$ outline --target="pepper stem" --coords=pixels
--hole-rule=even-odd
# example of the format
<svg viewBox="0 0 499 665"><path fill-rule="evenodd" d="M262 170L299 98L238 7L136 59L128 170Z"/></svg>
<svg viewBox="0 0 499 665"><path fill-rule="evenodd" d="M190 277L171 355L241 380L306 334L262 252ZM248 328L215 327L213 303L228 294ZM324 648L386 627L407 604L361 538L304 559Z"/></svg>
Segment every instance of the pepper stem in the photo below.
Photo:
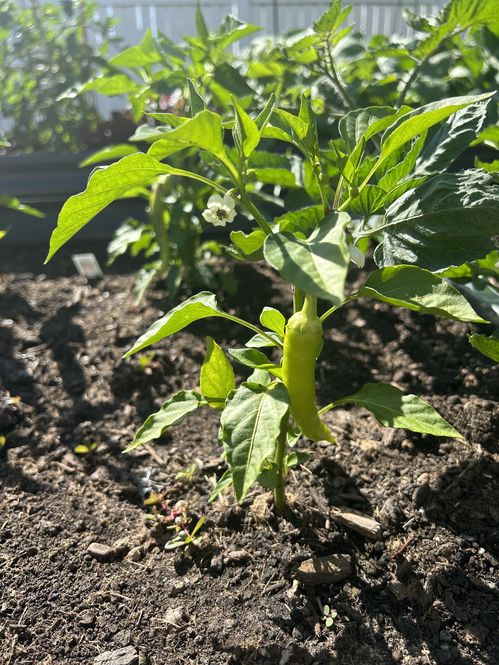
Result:
<svg viewBox="0 0 499 665"><path fill-rule="evenodd" d="M277 514L282 514L286 506L285 483L285 474L284 461L286 449L287 435L289 415L282 420L280 434L278 439L275 457L275 461L277 468L277 483L274 492L274 500L275 510Z"/></svg>

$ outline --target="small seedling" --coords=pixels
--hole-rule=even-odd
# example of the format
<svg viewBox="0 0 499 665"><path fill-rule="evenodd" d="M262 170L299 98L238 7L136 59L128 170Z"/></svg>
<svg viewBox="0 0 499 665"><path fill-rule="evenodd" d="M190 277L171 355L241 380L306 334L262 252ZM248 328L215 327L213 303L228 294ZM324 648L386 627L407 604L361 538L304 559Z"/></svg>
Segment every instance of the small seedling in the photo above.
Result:
<svg viewBox="0 0 499 665"><path fill-rule="evenodd" d="M175 518L175 524L168 528L175 529L175 536L165 544L165 550L171 550L182 547L186 549L191 545L198 545L200 541L200 537L196 537L196 533L200 530L204 523L206 518L204 516L199 519L193 529L189 531L188 527L191 521L191 518L184 514Z"/></svg>
<svg viewBox="0 0 499 665"><path fill-rule="evenodd" d="M177 480L188 485L192 485L194 481L195 476L197 475L198 469L197 464L193 463L184 470L179 471L175 476L175 480Z"/></svg>
<svg viewBox="0 0 499 665"><path fill-rule="evenodd" d="M334 624L334 622L338 615L337 610L333 609L328 605L324 605L322 609L323 614L322 619L324 621L327 628L331 628Z"/></svg>
<svg viewBox="0 0 499 665"><path fill-rule="evenodd" d="M142 372L146 374L151 374L152 369L154 365L154 359L156 354L153 350L152 352L140 354L136 359L136 363L134 366L134 370L138 372Z"/></svg>

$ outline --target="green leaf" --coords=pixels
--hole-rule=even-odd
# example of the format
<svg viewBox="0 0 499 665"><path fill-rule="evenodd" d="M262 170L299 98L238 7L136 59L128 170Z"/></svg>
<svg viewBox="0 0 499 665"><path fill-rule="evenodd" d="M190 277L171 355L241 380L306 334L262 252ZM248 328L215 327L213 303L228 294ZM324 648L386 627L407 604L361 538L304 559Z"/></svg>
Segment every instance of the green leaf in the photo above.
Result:
<svg viewBox="0 0 499 665"><path fill-rule="evenodd" d="M425 433L435 436L440 436L456 438L463 438L461 434L456 430L444 419L438 413L431 405L415 395L411 394L405 394L397 388L389 384L377 383L367 383L360 391L353 395L341 399L335 402L335 406L346 403L351 403L369 410L382 425L390 427L407 429L414 432Z"/></svg>
<svg viewBox="0 0 499 665"><path fill-rule="evenodd" d="M386 226L382 242L375 251L375 259L378 265L415 264L433 271L442 270L484 257L496 248L492 238L498 231L499 187L494 181L493 176L476 170L471 170L461 173L446 173L431 179L402 196L389 207L385 215Z"/></svg>
<svg viewBox="0 0 499 665"><path fill-rule="evenodd" d="M297 233L295 232L309 233L316 228L323 218L323 206L317 205L303 208L293 212L289 212L275 219L274 221L280 232Z"/></svg>
<svg viewBox="0 0 499 665"><path fill-rule="evenodd" d="M365 143L374 136L384 130L396 121L400 114L400 112L393 108L388 106L384 107L372 106L366 108L350 111L339 120L338 129L341 137L344 141L349 152L353 150L363 139ZM405 113L407 113L407 107L405 107Z"/></svg>
<svg viewBox="0 0 499 665"><path fill-rule="evenodd" d="M199 1L196 6L195 21L198 35L205 44L208 42L209 34L208 28L201 10Z"/></svg>
<svg viewBox="0 0 499 665"><path fill-rule="evenodd" d="M417 164L417 175L441 172L467 148L480 132L485 122L490 99L486 101L473 104L455 113L442 124L427 143L422 151Z"/></svg>
<svg viewBox="0 0 499 665"><path fill-rule="evenodd" d="M233 368L221 348L211 337L206 337L207 350L206 355L200 371L200 389L204 398L209 404L215 408L223 409L225 401L228 395L235 387L235 380Z"/></svg>
<svg viewBox="0 0 499 665"><path fill-rule="evenodd" d="M183 149L194 146L207 151L219 158L225 158L221 116L208 110L203 110L185 123L165 134L149 148L148 155L156 159L161 160Z"/></svg>
<svg viewBox="0 0 499 665"><path fill-rule="evenodd" d="M353 199L349 206L349 210L365 216L375 214L383 209L387 193L384 189L375 185L366 185L355 199Z"/></svg>
<svg viewBox="0 0 499 665"><path fill-rule="evenodd" d="M120 53L114 56L109 60L109 64L115 67L127 67L134 68L143 67L162 62L162 58L157 48L150 29L148 29L145 34L140 44L127 48Z"/></svg>
<svg viewBox="0 0 499 665"><path fill-rule="evenodd" d="M492 162L484 162L478 159L475 159L475 166L489 173L499 173L499 160L495 160Z"/></svg>
<svg viewBox="0 0 499 665"><path fill-rule="evenodd" d="M91 174L85 191L69 198L64 205L59 215L57 227L52 233L49 252L45 262L48 262L55 253L96 215L112 202L124 196L133 189L135 193L139 187L148 184L161 174L177 175L196 179L213 186L210 181L194 173L177 169L162 163L143 153L138 153L128 156L109 166L96 168Z"/></svg>
<svg viewBox="0 0 499 665"><path fill-rule="evenodd" d="M189 77L187 80L188 84L191 114L193 116L205 110L206 105L204 100L200 95L191 79ZM199 4L198 7L199 10Z"/></svg>
<svg viewBox="0 0 499 665"><path fill-rule="evenodd" d="M232 474L234 489L237 500L241 503L260 474L263 462L274 455L277 441L281 430L281 425L289 410L289 399L284 385L278 382L265 387L247 384L243 384L236 390L222 414L221 421L222 440L228 464Z"/></svg>
<svg viewBox="0 0 499 665"><path fill-rule="evenodd" d="M218 481L212 491L209 498L210 503L214 501L220 494L223 490L232 485L232 474L230 469L227 469Z"/></svg>
<svg viewBox="0 0 499 665"><path fill-rule="evenodd" d="M230 239L237 249L247 258L254 258L258 260L262 258L261 249L262 251L266 236L263 230L257 229L246 235L243 231L232 231L230 234Z"/></svg>
<svg viewBox="0 0 499 665"><path fill-rule="evenodd" d="M269 99L262 110L256 118L255 122L261 135L267 125L273 112L275 108L275 95L272 93Z"/></svg>
<svg viewBox="0 0 499 665"><path fill-rule="evenodd" d="M132 348L124 355L126 357L135 353L181 330L195 321L210 317L219 317L231 319L232 317L219 309L215 294L205 291L197 294L189 298L185 301L168 312L162 317L152 324L149 328L136 342Z"/></svg>
<svg viewBox="0 0 499 665"><path fill-rule="evenodd" d="M263 348L267 347L280 346L280 336L272 332L268 334L269 336L265 336L259 333L253 336L246 342L245 346L252 348ZM269 339L270 337L276 341L273 344Z"/></svg>
<svg viewBox="0 0 499 665"><path fill-rule="evenodd" d="M425 105L410 113L404 115L393 125L386 130L382 138L382 144L379 158L373 170L377 169L393 153L415 137L423 134L430 128L446 119L454 113L472 104L490 99L495 93L485 93L487 94L450 98Z"/></svg>
<svg viewBox="0 0 499 665"><path fill-rule="evenodd" d="M244 366L250 367L254 369L265 370L282 379L282 368L278 365L272 363L264 353L254 348L245 348L243 349L229 349L230 355L239 363Z"/></svg>
<svg viewBox="0 0 499 665"><path fill-rule="evenodd" d="M151 112L146 114L147 116L160 122L168 125L173 128L180 126L184 124L190 120L190 118L181 116L171 113L153 113ZM152 129L157 129L156 127Z"/></svg>
<svg viewBox="0 0 499 665"><path fill-rule="evenodd" d="M283 314L278 310L274 308L265 306L260 316L260 321L263 326L268 329L278 334L282 338L284 338L284 335L286 320Z"/></svg>
<svg viewBox="0 0 499 665"><path fill-rule="evenodd" d="M321 226L312 233L306 241L289 234L278 233L267 237L264 246L264 254L266 259L288 282L301 289L307 294L328 300L335 304L340 304L344 299L344 286L349 264L349 255L344 228L350 217L344 213L333 213L326 218Z"/></svg>
<svg viewBox="0 0 499 665"><path fill-rule="evenodd" d="M413 171L418 157L422 150L425 143L426 133L414 139L411 146L402 159L395 165L387 170L379 180L377 185L387 192L391 192L399 183Z"/></svg>
<svg viewBox="0 0 499 665"><path fill-rule="evenodd" d="M313 24L313 28L316 33L323 34L327 34L332 32L341 26L341 25L347 18L353 6L348 6L343 9L341 0L332 0L330 8L320 16L320 18Z"/></svg>
<svg viewBox="0 0 499 665"><path fill-rule="evenodd" d="M239 148L243 157L248 158L259 144L260 140L260 132L255 122L239 104L233 96L232 101L234 109L235 119L235 123L233 131L235 142Z"/></svg>
<svg viewBox="0 0 499 665"><path fill-rule="evenodd" d="M401 117L406 115L411 108L403 106L397 110L390 107L370 107L349 112L340 120L339 127L340 133L346 144L349 154L346 162L343 167L343 174L348 182L352 182L366 143L374 137L392 125Z"/></svg>
<svg viewBox="0 0 499 665"><path fill-rule="evenodd" d="M107 167L102 167L93 171L90 177L85 191L69 198L65 203L59 215L57 227L52 234L50 242L50 248L46 262L72 237L96 215L108 205L131 189L140 185L146 185L159 175L169 172L169 168L146 155L138 153L126 157Z"/></svg>
<svg viewBox="0 0 499 665"><path fill-rule="evenodd" d="M223 50L233 43L261 30L261 28L255 25L242 22L232 16L227 16L220 29L221 37L217 39L219 48Z"/></svg>
<svg viewBox="0 0 499 665"><path fill-rule="evenodd" d="M295 176L292 172L286 169L276 168L258 168L253 171L257 180L264 184L269 184L278 185L285 188L293 188L297 187Z"/></svg>
<svg viewBox="0 0 499 665"><path fill-rule="evenodd" d="M135 92L139 90L139 86L130 78L123 74L117 74L115 75L98 77L88 82L82 86L79 91L79 94L92 91L105 96L115 96Z"/></svg>
<svg viewBox="0 0 499 665"><path fill-rule="evenodd" d="M370 297L397 306L449 319L473 322L485 322L473 310L466 299L458 290L441 278L427 270L422 269L415 266L403 265L383 268L371 274L365 284L357 293L357 297Z"/></svg>
<svg viewBox="0 0 499 665"><path fill-rule="evenodd" d="M160 410L150 415L145 421L136 434L131 444L123 451L127 453L139 447L145 443L158 438L163 435L169 427L180 425L188 415L197 409L201 404L201 395L193 391L184 391L182 390L174 395L161 406Z"/></svg>
<svg viewBox="0 0 499 665"><path fill-rule="evenodd" d="M499 363L499 336L496 331L496 335L488 336L481 334L473 334L468 336L471 345L484 355L498 363Z"/></svg>
<svg viewBox="0 0 499 665"><path fill-rule="evenodd" d="M3 194L5 195L0 195L0 207L4 207L25 214L36 217L41 218L45 217L44 213L37 209L22 203L18 198Z"/></svg>
<svg viewBox="0 0 499 665"><path fill-rule="evenodd" d="M134 154L139 151L137 147L129 144L117 144L115 145L111 145L96 151L79 163L79 167L84 167L99 163L110 161L129 155Z"/></svg>
<svg viewBox="0 0 499 665"><path fill-rule="evenodd" d="M253 89L249 86L246 78L233 66L226 62L221 62L215 67L214 76L215 85L218 84L222 91L231 93L239 98L250 97L255 94Z"/></svg>

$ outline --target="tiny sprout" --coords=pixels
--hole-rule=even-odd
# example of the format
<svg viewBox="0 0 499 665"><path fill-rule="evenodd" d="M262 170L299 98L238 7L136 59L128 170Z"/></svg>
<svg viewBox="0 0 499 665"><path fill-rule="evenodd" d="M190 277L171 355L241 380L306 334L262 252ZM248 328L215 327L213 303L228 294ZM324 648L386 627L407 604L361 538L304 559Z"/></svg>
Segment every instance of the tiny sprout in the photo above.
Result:
<svg viewBox="0 0 499 665"><path fill-rule="evenodd" d="M200 530L205 520L204 516L200 518L190 533L187 527L191 520L187 515L183 515L180 524L175 519L175 526L169 528L176 529L176 535L165 544L165 550L172 550L183 546L186 550L191 545L198 545L200 541L200 537L196 537L196 533Z"/></svg>
<svg viewBox="0 0 499 665"><path fill-rule="evenodd" d="M99 442L95 441L87 444L78 444L73 448L73 452L77 455L88 455L95 451L99 447Z"/></svg>
<svg viewBox="0 0 499 665"><path fill-rule="evenodd" d="M176 475L174 479L185 483L189 485L193 483L195 475L197 474L198 468L196 464L192 463L187 469L179 471Z"/></svg>
<svg viewBox="0 0 499 665"><path fill-rule="evenodd" d="M153 362L156 354L154 351L147 353L143 353L138 356L136 360L136 364L134 368L137 372L143 372L147 374L151 373Z"/></svg>
<svg viewBox="0 0 499 665"><path fill-rule="evenodd" d="M5 436L0 436L0 451L6 446L7 440Z"/></svg>
<svg viewBox="0 0 499 665"><path fill-rule="evenodd" d="M337 610L331 609L329 605L323 605L323 616L322 618L325 622L326 628L330 628L333 626L334 622L338 615Z"/></svg>

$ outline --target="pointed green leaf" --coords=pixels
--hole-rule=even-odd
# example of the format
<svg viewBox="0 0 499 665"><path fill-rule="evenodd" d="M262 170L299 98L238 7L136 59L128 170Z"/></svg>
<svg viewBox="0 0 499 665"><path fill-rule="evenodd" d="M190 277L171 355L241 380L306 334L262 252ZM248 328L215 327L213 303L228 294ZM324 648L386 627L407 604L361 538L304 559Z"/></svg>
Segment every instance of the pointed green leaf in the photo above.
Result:
<svg viewBox="0 0 499 665"><path fill-rule="evenodd" d="M203 99L198 92L192 80L188 78L187 80L188 84L191 114L193 116L205 110L206 105Z"/></svg>
<svg viewBox="0 0 499 665"><path fill-rule="evenodd" d="M90 177L85 191L69 198L64 205L59 215L57 228L52 233L47 261L72 237L96 215L108 205L132 188L150 183L154 178L168 170L166 166L141 153L125 157L114 164L94 170Z"/></svg>
<svg viewBox="0 0 499 665"><path fill-rule="evenodd" d="M164 174L178 175L197 179L213 186L211 182L199 175L163 164L149 156L142 153L137 153L125 157L110 166L96 168L90 175L85 191L69 198L64 205L59 215L57 228L53 231L50 242L50 247L46 262L71 238L94 217L112 202L122 197L128 192L150 183L158 176Z"/></svg>
<svg viewBox="0 0 499 665"><path fill-rule="evenodd" d="M206 355L200 371L200 389L204 399L208 401L210 405L216 408L223 409L225 401L228 395L235 387L235 380L233 368L221 348L211 337L206 337L207 350Z"/></svg>
<svg viewBox="0 0 499 665"><path fill-rule="evenodd" d="M204 43L208 43L209 33L208 28L205 21L199 1L196 6L195 21L198 35Z"/></svg>
<svg viewBox="0 0 499 665"><path fill-rule="evenodd" d="M492 175L476 170L470 170L460 173L446 173L428 180L417 188L408 192L390 206L385 215L385 229L382 242L375 251L375 260L380 265L415 264L433 271L442 270L484 257L496 248L493 238L498 233L499 205L499 188Z"/></svg>
<svg viewBox="0 0 499 665"><path fill-rule="evenodd" d="M262 133L270 119L271 116L275 108L275 96L272 92L272 94L262 110L256 118L255 121L256 124L260 133Z"/></svg>
<svg viewBox="0 0 499 665"><path fill-rule="evenodd" d="M454 113L472 104L490 99L495 93L485 93L487 94L450 98L425 105L410 113L404 115L393 125L386 130L382 138L381 150L377 165L380 166L389 156L416 136L424 134L427 130L446 119Z"/></svg>
<svg viewBox="0 0 499 665"><path fill-rule="evenodd" d="M84 167L117 159L138 152L138 148L136 146L128 144L119 144L108 146L96 151L79 163L78 167Z"/></svg>
<svg viewBox="0 0 499 665"><path fill-rule="evenodd" d="M251 348L263 348L267 347L280 346L279 342L281 340L280 336L275 333L270 332L267 337L259 333L253 336L246 342L245 346ZM273 344L270 340L269 337L275 340Z"/></svg>
<svg viewBox="0 0 499 665"><path fill-rule="evenodd" d="M163 404L160 410L150 415L143 424L136 434L131 444L123 451L127 453L150 441L158 438L163 435L168 428L180 425L186 417L200 406L201 402L201 395L193 391L179 391Z"/></svg>
<svg viewBox="0 0 499 665"><path fill-rule="evenodd" d="M162 62L162 57L158 50L150 29L148 29L139 45L135 45L127 48L120 53L114 56L109 60L109 64L115 67L127 67L134 68L143 67Z"/></svg>
<svg viewBox="0 0 499 665"><path fill-rule="evenodd" d="M195 321L210 317L232 318L227 314L219 309L215 295L209 292L200 292L169 311L162 317L152 324L146 332L136 342L132 348L124 355L126 357L135 353L181 330Z"/></svg>
<svg viewBox="0 0 499 665"><path fill-rule="evenodd" d="M239 144L242 154L245 158L249 157L258 145L260 141L260 132L255 122L240 105L233 96L232 100L235 116L235 123L233 131L235 138L236 145Z"/></svg>
<svg viewBox="0 0 499 665"><path fill-rule="evenodd" d="M460 155L480 133L485 121L490 100L486 100L469 106L455 113L442 124L426 144L418 160L416 172L422 174L436 173L446 169L450 163Z"/></svg>
<svg viewBox="0 0 499 665"><path fill-rule="evenodd" d="M353 395L341 399L336 402L335 406L346 403L351 403L369 410L382 425L390 427L407 429L414 432L425 433L435 436L458 438L463 438L461 434L456 430L444 419L438 413L431 405L415 395L411 394L405 394L397 388L389 384L377 383L367 383L360 391Z"/></svg>
<svg viewBox="0 0 499 665"><path fill-rule="evenodd" d="M301 289L307 294L328 300L335 304L341 303L344 299L344 286L349 264L349 254L344 229L350 217L344 213L334 213L325 219L321 226L312 233L306 241L289 234L278 233L267 237L264 246L264 254L266 259L288 282Z"/></svg>
<svg viewBox="0 0 499 665"><path fill-rule="evenodd" d="M92 91L107 96L114 96L132 93L139 90L139 86L130 78L123 74L115 74L117 75L101 76L91 80L84 84L78 91L79 94Z"/></svg>
<svg viewBox="0 0 499 665"><path fill-rule="evenodd" d="M289 410L289 399L284 385L279 382L266 387L244 384L236 390L222 414L221 419L222 440L228 464L232 474L235 494L238 501L243 501L249 490L260 474L263 462L274 455L277 440L281 430L281 424Z"/></svg>
<svg viewBox="0 0 499 665"><path fill-rule="evenodd" d="M223 490L232 485L232 474L230 470L231 469L227 469L217 482L210 495L209 500L210 503L214 501L219 495Z"/></svg>
<svg viewBox="0 0 499 665"><path fill-rule="evenodd" d="M207 151L217 157L225 157L221 116L208 110L203 110L185 123L178 127L166 133L149 148L148 154L156 159L161 160L183 149L194 146Z"/></svg>
<svg viewBox="0 0 499 665"><path fill-rule="evenodd" d="M402 265L391 267L383 268L371 274L365 284L357 293L357 297L370 297L397 306L449 319L473 322L485 322L473 310L464 296L454 287L443 279L427 270L414 266Z"/></svg>

